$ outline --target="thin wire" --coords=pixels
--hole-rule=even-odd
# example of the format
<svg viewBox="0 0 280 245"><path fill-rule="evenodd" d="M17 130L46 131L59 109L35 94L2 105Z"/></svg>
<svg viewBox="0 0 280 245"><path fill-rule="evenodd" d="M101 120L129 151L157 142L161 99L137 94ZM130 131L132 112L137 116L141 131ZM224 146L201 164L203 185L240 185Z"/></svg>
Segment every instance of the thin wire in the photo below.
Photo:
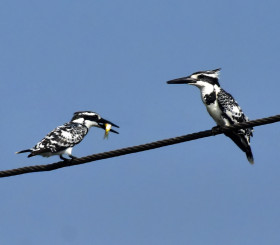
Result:
<svg viewBox="0 0 280 245"><path fill-rule="evenodd" d="M224 127L215 127L209 130L202 131L190 134L172 138L157 141L149 143L115 150L96 154L91 155L69 161L64 161L56 162L51 164L30 166L14 169L0 171L0 178L7 177L29 173L36 172L51 171L57 169L86 163L99 160L130 154L144 151L158 148L166 146L194 140L207 137L213 136L224 133L224 132L244 128L254 127L274 123L280 121L280 115L276 115L274 116L268 117L237 124L232 126Z"/></svg>

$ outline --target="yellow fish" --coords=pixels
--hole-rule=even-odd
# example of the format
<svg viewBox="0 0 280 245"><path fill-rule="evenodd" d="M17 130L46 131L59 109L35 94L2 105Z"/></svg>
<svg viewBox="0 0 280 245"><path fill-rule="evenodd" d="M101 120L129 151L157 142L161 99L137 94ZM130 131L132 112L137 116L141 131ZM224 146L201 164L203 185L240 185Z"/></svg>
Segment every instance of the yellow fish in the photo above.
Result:
<svg viewBox="0 0 280 245"><path fill-rule="evenodd" d="M109 133L109 132L111 129L112 125L108 123L107 124L106 122L105 127L104 139L108 139Z"/></svg>

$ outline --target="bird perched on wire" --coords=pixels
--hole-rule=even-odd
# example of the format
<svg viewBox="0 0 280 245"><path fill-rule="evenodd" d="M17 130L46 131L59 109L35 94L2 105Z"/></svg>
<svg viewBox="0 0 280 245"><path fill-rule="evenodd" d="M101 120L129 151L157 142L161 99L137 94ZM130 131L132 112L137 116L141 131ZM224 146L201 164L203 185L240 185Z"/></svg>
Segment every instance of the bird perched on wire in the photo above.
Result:
<svg viewBox="0 0 280 245"><path fill-rule="evenodd" d="M101 128L105 130L105 134L104 138L108 136L109 131L118 134L118 132L110 128L113 126L119 128L118 126L111 122L103 118L98 114L94 112L88 111L81 111L75 112L70 122L56 128L48 134L39 142L32 148L16 152L16 154L30 152L28 157L32 157L38 155L45 157L49 157L55 155L59 155L62 160L71 160L63 157L64 154L68 155L72 159L77 158L72 155L72 148L76 145L81 142L88 132L91 127L97 127Z"/></svg>
<svg viewBox="0 0 280 245"><path fill-rule="evenodd" d="M204 104L210 116L214 119L218 126L228 126L243 122L249 121L238 104L232 96L220 87L219 80L219 73L221 69L203 71L195 72L189 76L171 80L166 83L171 84L188 84L193 85L199 88L201 93L201 97ZM253 128L248 128L244 129L240 129L236 131L225 132L225 135L232 139L242 151L246 153L247 158L250 163L253 164L254 160L250 145L250 136L253 136Z"/></svg>

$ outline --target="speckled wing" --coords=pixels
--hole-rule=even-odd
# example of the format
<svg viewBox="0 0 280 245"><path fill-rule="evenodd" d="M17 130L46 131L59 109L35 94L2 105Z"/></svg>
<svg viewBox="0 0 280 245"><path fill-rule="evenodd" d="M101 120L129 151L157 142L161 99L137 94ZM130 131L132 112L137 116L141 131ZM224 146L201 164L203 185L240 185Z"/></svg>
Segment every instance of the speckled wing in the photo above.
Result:
<svg viewBox="0 0 280 245"><path fill-rule="evenodd" d="M44 138L39 142L38 142L32 150L33 150L32 155L36 155L51 152L49 153L54 153L62 151L79 143L80 143L87 133L88 131L87 127L83 125L70 122L58 127L52 131Z"/></svg>
<svg viewBox="0 0 280 245"><path fill-rule="evenodd" d="M235 124L249 121L248 117L244 114L241 108L231 95L222 89L221 90L217 95L217 97L218 103L222 111L224 117L229 120L232 124ZM248 129L243 129L239 130L241 134L242 133L245 134L250 137L250 136L253 136L252 131L253 133L253 128L246 128Z"/></svg>
<svg viewBox="0 0 280 245"><path fill-rule="evenodd" d="M219 106L222 112L222 115L224 118L229 120L231 124L235 124L243 122L247 122L249 120L244 114L241 108L230 94L221 89L221 91L217 94L217 98ZM245 129L239 129L237 132L233 131L229 132L225 132L224 134L233 140L240 149L245 152L248 160L252 165L254 162L254 160L250 145L250 136L253 136L252 131L253 133L253 128L247 128Z"/></svg>

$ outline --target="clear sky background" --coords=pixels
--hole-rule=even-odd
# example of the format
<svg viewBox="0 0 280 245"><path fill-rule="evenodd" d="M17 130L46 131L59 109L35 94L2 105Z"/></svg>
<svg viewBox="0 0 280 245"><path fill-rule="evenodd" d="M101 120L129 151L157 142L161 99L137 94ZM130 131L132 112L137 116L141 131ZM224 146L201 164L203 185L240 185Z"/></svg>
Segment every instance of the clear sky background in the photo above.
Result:
<svg viewBox="0 0 280 245"><path fill-rule="evenodd" d="M279 114L279 57L280 29L279 1L230 1L224 0L204 1L160 0L44 1L2 0L0 4L0 50L1 170L39 164L46 164L58 161L58 157L46 158L38 157L28 158L24 155L14 155L16 151L32 147L54 128L70 120L74 111L85 110L95 111L120 126L119 135L111 134L108 141L103 139L103 130L92 128L85 140L72 150L74 155L82 156L182 135L212 128L215 124L204 108L197 88L185 85L167 85L165 81L187 75L199 70L222 68L220 82L223 88L234 96L250 119L255 119ZM249 164L244 153L229 139L222 135L189 142L154 150L86 164L45 173L36 173L0 179L1 202L0 243L13 245L116 244L128 245L157 244L165 245L202 244L228 245L243 244L280 244L280 144L279 123L255 128L252 149L255 159L255 166Z"/></svg>

